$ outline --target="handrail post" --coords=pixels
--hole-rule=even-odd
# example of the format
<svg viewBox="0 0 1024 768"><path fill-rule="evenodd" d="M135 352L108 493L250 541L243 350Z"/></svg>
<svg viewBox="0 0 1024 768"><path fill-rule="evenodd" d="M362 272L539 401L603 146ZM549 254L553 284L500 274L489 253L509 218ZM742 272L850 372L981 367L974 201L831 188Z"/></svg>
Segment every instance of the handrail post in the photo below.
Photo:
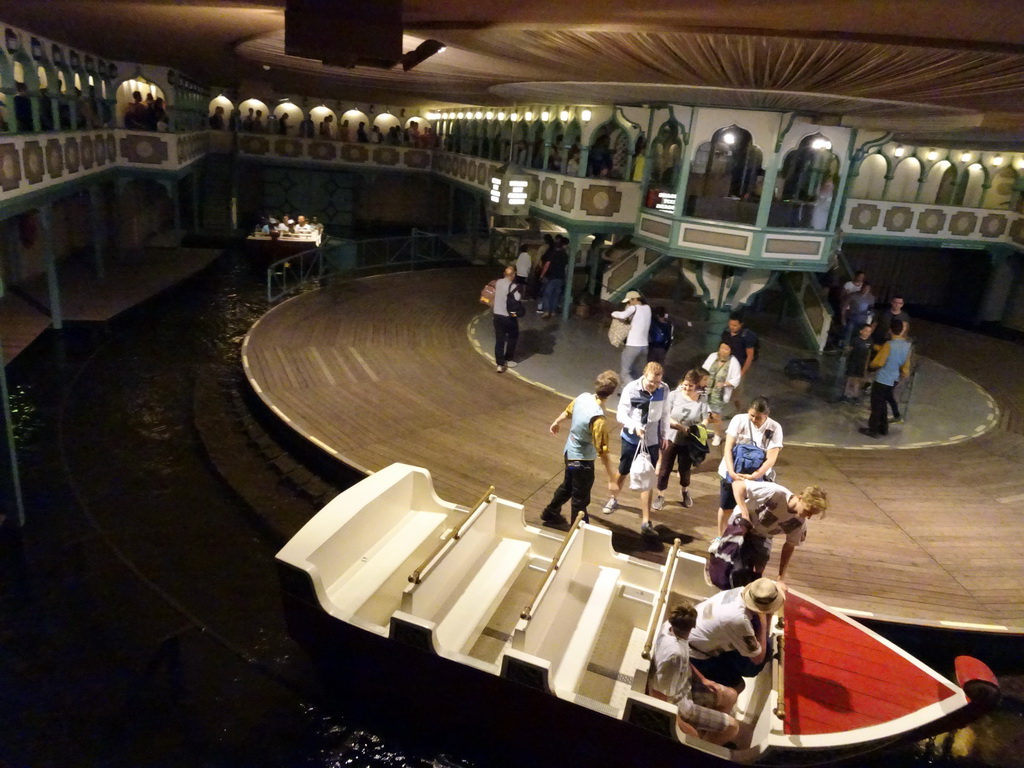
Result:
<svg viewBox="0 0 1024 768"><path fill-rule="evenodd" d="M646 641L641 657L650 661L655 635L658 629L658 619L667 599L667 593L670 586L669 582L670 576L674 569L677 553L681 545L681 540L676 537L665 563L665 568L656 597Z"/></svg>
<svg viewBox="0 0 1024 768"><path fill-rule="evenodd" d="M526 605L521 613L519 618L529 621L532 617L534 607L551 576L559 569L561 560L574 533L582 526L585 512L580 510L552 560L530 602Z"/></svg>
<svg viewBox="0 0 1024 768"><path fill-rule="evenodd" d="M450 541L455 541L459 539L464 525L471 519L473 514L490 499L491 495L495 489L492 484L470 509L470 514L463 520L447 532L448 535L444 535L433 550L409 576L408 581L413 584L419 584L424 571Z"/></svg>

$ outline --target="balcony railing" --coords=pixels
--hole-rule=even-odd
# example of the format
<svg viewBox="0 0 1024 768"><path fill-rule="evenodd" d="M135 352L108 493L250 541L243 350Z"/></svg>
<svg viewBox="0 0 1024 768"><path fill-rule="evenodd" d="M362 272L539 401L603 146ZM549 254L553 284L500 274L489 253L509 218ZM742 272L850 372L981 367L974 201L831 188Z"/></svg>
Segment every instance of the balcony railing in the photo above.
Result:
<svg viewBox="0 0 1024 768"><path fill-rule="evenodd" d="M117 168L131 168L167 171L179 171L204 156L207 150L207 131L178 134L127 131L119 129L103 129L57 134L28 134L12 135L8 141L0 140L0 202Z"/></svg>
<svg viewBox="0 0 1024 768"><path fill-rule="evenodd" d="M578 177L523 168L522 175L530 179L528 194L530 205L534 212L551 214L558 218L616 225L633 225L640 199L639 184L634 182ZM484 192L490 192L492 178L498 175L499 163L491 160L437 150L433 154L433 170L444 177Z"/></svg>
<svg viewBox="0 0 1024 768"><path fill-rule="evenodd" d="M847 237L876 238L880 237L910 240L982 244L999 243L1024 249L1024 216L1017 212L1003 210L981 209L913 203L850 199L846 204L842 227Z"/></svg>

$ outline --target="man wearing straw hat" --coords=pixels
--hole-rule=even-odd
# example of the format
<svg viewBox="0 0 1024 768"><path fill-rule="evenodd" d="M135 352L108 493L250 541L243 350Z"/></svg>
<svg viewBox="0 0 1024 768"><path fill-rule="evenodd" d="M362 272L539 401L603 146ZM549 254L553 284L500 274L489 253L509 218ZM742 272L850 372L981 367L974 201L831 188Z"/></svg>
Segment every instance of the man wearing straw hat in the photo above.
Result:
<svg viewBox="0 0 1024 768"><path fill-rule="evenodd" d="M770 657L770 642L768 631L772 615L784 605L785 594L773 580L760 578L745 586L721 592L696 605L697 616L696 623L689 636L690 655L693 665L704 677L740 691L745 687L743 677L755 677Z"/></svg>

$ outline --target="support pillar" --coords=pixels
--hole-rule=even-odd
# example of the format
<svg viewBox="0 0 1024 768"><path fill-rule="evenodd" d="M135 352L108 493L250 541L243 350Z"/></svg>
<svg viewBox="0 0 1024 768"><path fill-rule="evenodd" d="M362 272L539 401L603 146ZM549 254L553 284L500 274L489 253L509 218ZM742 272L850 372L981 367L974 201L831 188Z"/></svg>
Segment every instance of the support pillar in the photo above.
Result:
<svg viewBox="0 0 1024 768"><path fill-rule="evenodd" d="M42 238L49 296L52 327L57 330L61 330L63 326L61 303L55 246L54 227L52 204L46 204L39 208L40 227Z"/></svg>
<svg viewBox="0 0 1024 768"><path fill-rule="evenodd" d="M0 519L0 527L7 526L22 528L25 524L25 510L20 485L20 478L15 446L6 375L4 367L5 361L0 357L0 419L2 419L2 432L0 432Z"/></svg>
<svg viewBox="0 0 1024 768"><path fill-rule="evenodd" d="M197 232L200 228L200 207L199 200L200 194L199 171L194 171L189 175L192 216L192 230Z"/></svg>
<svg viewBox="0 0 1024 768"><path fill-rule="evenodd" d="M709 323L705 339L705 347L710 350L716 349L722 332L725 328L730 314L745 305L771 281L772 273L768 270L743 269L706 262L686 262L683 271L684 276L693 284L708 310Z"/></svg>
<svg viewBox="0 0 1024 768"><path fill-rule="evenodd" d="M96 277L101 280L105 279L105 255L107 239L107 230L105 212L103 201L102 190L97 184L89 188L92 247L93 245L93 264Z"/></svg>
<svg viewBox="0 0 1024 768"><path fill-rule="evenodd" d="M180 197L178 184L177 180L161 181L161 183L167 191L171 201L172 206L173 218L174 240L176 248L180 248L180 244L182 239L180 203Z"/></svg>
<svg viewBox="0 0 1024 768"><path fill-rule="evenodd" d="M581 237L579 233L571 231L569 233L568 260L566 271L563 297L562 316L563 320L569 317L572 309L573 281L577 256L580 247Z"/></svg>

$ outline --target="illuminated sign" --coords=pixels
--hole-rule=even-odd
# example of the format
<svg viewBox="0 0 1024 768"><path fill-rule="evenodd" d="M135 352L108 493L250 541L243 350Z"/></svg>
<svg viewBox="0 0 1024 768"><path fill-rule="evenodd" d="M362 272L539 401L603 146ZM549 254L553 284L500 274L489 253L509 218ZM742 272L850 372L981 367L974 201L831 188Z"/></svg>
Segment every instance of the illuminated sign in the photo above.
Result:
<svg viewBox="0 0 1024 768"><path fill-rule="evenodd" d="M662 191L657 194L658 201L655 206L655 209L670 213L674 213L676 205L677 194Z"/></svg>

